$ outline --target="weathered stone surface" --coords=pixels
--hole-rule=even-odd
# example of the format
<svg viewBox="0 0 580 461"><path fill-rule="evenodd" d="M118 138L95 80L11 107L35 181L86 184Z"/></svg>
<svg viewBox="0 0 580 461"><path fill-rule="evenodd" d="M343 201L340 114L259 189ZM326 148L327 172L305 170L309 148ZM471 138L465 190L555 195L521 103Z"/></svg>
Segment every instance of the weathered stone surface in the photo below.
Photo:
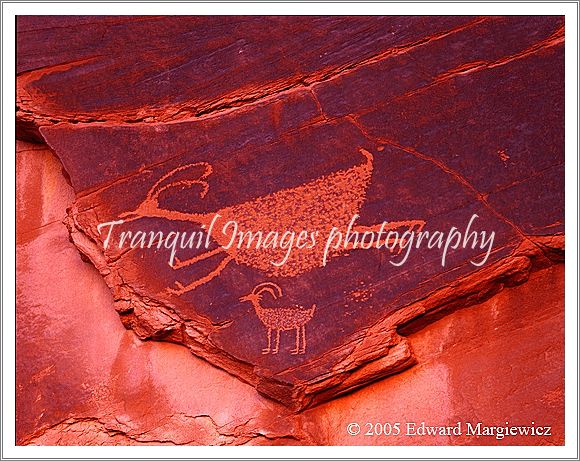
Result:
<svg viewBox="0 0 580 461"><path fill-rule="evenodd" d="M558 265L532 274L526 284L502 292L480 305L456 311L431 324L413 323L401 332L409 337L418 364L406 371L371 385L355 393L306 411L305 427L315 433L324 433L326 444L337 445L546 445L564 444L564 391L563 368L564 344L563 265ZM358 422L365 433L369 429L364 423L400 423L404 431L407 422L423 423L433 426L463 424L463 436L351 436L345 430L349 422ZM551 437L509 436L499 440L493 437L466 435L466 422L491 426L530 425L532 421L539 426L551 426Z"/></svg>
<svg viewBox="0 0 580 461"><path fill-rule="evenodd" d="M46 17L24 16L18 20L18 71L21 75L18 96L18 117L21 124L41 125L57 121L166 121L197 116L242 105L320 80L327 80L347 69L352 69L426 40L443 37L470 24L475 19L467 16L434 17L311 17L306 20L302 16L238 17L234 16L168 17Z"/></svg>
<svg viewBox="0 0 580 461"><path fill-rule="evenodd" d="M21 19L19 37L22 53L18 82L18 120L22 136L41 137L62 161L77 196L66 221L73 241L105 278L123 323L140 337L177 342L291 408L304 409L407 367L417 361L407 340L397 331L416 317L428 318L481 301L506 287L526 281L531 270L543 268L563 259L563 21L559 17L467 18L422 18L276 18L276 27L265 21L239 26L240 18L169 18L141 20L82 19L39 30L34 18ZM200 252L178 253L179 260L197 259L194 264L169 266L169 250L118 249L119 233L115 231L107 249L98 224L124 217L123 231L190 231L208 227L215 211L253 231L317 229L324 235L337 224L344 229L355 212L361 214L356 229L367 230L386 220L400 223L396 228L448 232L451 227L465 228L474 214L476 231L495 232L494 250L483 268L470 263L486 253L480 248L451 251L443 268L439 251L415 250L403 267L393 267L386 249L335 251L328 265L322 268L320 247L298 251L278 270L263 255L252 251L225 251L217 233L205 259ZM302 314L286 311L284 320L253 308L251 295L262 283L276 299L263 300L263 307L305 306ZM74 45L45 57L45 46L79 27ZM268 321L290 330L282 333L279 351L266 347ZM136 50L130 38L149 30L159 46ZM198 29L212 32L198 48L182 37L199 40ZM112 39L97 48L93 42L112 26ZM322 46L308 44L316 33L330 37ZM273 41L273 35L293 30L288 41ZM166 35L167 24L178 30ZM268 256L278 258L284 253L273 251ZM275 55L277 65L266 65Z"/></svg>
<svg viewBox="0 0 580 461"><path fill-rule="evenodd" d="M44 145L26 143L21 141L17 141L17 148L19 153L16 157L17 180L16 197L17 215L16 213L17 244L34 239L45 227L57 222L61 223L66 215L66 205L74 200L74 192L66 182L62 180L62 172L63 168L57 157Z"/></svg>
<svg viewBox="0 0 580 461"><path fill-rule="evenodd" d="M309 438L296 423L296 419L282 406L259 396L252 387L198 359L194 359L186 349L172 344L140 341L134 333L124 328L114 310L110 291L92 265L82 261L62 221L73 199L72 189L68 186L52 153L38 145L18 143L17 214L29 222L37 213L29 204L50 202L56 220L33 228L18 226L17 263L17 421L17 443L58 445L113 444L248 444L309 443ZM40 179L33 181L29 178L40 173Z"/></svg>
<svg viewBox="0 0 580 461"><path fill-rule="evenodd" d="M356 250L324 267L315 267L288 280L283 274L265 274L254 260L231 261L216 278L209 279L219 262L203 261L177 271L167 264L168 251L118 249L119 233L112 233L112 246L103 252L104 234L99 235L96 226L137 208L156 180L174 168L202 161L214 165L208 194L201 201L191 194L175 196L162 207L185 213L198 209L201 213L216 211L230 219L242 220L249 211L234 214L238 203L250 204L259 197L271 197L279 190L292 189L340 170L351 161L350 171L358 168L355 155L336 155L337 149L359 144L372 148L351 123L332 124L334 139L324 135L328 125L303 129L297 142L288 134L288 155L281 154L278 144L268 144L262 149L251 143L229 155L225 166L209 150L172 159L159 166L80 194L68 221L75 243L100 269L112 289L124 322L143 337L162 338L188 344L193 351L255 385L261 391L290 405L307 406L321 392L326 398L411 364L411 353L395 332L397 322L392 314L458 278L471 275L475 281L468 285L478 300L484 283L490 283L489 291L498 289L494 281L505 277L510 284L525 280L531 261L543 253L520 234L516 226L509 226L456 179L426 162L388 145L377 156L365 206L360 209L366 226L386 220L405 221L419 217L428 223L426 229L447 229L467 222L474 213L479 215L478 229L497 232L496 249L484 271L476 271L469 261L482 251L458 251L450 255L447 268L442 268L439 255L414 253L401 271L389 265L385 250ZM265 332L251 306L238 301L264 281L274 281L291 301L306 306L317 304L317 313L308 326L308 350L305 355L263 355ZM42 128L49 144L63 156L79 151L74 139L84 140L84 159L97 158L103 151L112 152L113 146L148 145L147 136L154 140L156 127L120 128ZM164 218L165 210L130 223L123 230L187 231L191 224ZM388 200L387 187L396 198L413 194L422 167L425 176L440 182L440 186L421 193L424 207L403 204L400 212L398 200ZM192 127L169 126L167 139L178 141L175 147L165 143L166 152L181 149L199 136ZM458 290L445 290L428 302L433 309L451 302ZM318 161L300 167L295 158L309 159L307 148L317 141ZM176 280L184 286L197 281L200 285L184 293L175 293ZM319 210L299 212L298 220L320 215ZM135 131L143 141L120 141L134 135ZM287 332L285 350L295 343ZM398 171L397 180L380 183L381 178L390 178ZM188 259L196 253L179 253L179 259ZM365 371L365 365L374 361L372 374ZM75 186L79 180L71 167L71 178ZM209 224L203 218L192 218L196 224ZM267 173L277 178L275 182L262 179ZM86 167L92 173L91 182L96 177L95 168ZM407 319L407 314L398 313L397 319ZM379 322L380 329L368 329ZM415 314L417 306L406 309ZM234 165L245 165L242 171ZM294 171L291 175L276 173Z"/></svg>
<svg viewBox="0 0 580 461"><path fill-rule="evenodd" d="M251 386L195 357L182 347L158 341L141 342L132 331L125 330L114 311L111 292L92 265L82 262L74 245L69 242L66 227L60 222L73 199L72 188L67 185L55 156L40 146L18 142L17 203L19 219L31 225L18 225L17 264L17 444L46 445L177 444L310 444L324 445L457 444L563 444L563 290L563 264L532 273L527 284L507 289L482 304L453 312L436 322L414 321L402 331L411 344L418 365L401 373L294 416L281 405L259 396ZM551 438L506 438L496 443L491 438L394 438L347 435L346 427L349 422L427 421L433 424L480 419L489 424L537 422L554 426ZM41 226L34 203L51 203L51 222L31 233L32 227Z"/></svg>

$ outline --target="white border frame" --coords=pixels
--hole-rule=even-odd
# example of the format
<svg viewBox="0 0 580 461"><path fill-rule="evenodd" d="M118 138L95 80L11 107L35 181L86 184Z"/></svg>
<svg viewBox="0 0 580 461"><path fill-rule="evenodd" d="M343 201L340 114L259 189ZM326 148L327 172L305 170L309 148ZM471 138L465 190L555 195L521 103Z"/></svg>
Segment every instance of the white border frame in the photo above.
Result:
<svg viewBox="0 0 580 461"><path fill-rule="evenodd" d="M223 3L110 3L88 3L2 2L3 101L2 106L3 151L2 160L2 245L3 292L2 296L3 424L2 455L7 458L142 458L271 458L283 456L287 458L446 458L562 458L577 459L578 447L578 242L578 184L577 180L578 162L578 73L578 6L577 2L461 3L452 2L380 3L250 3L229 2L226 10ZM561 447L489 446L480 447L464 446L426 447L400 446L364 447L347 446L335 447L167 447L144 446L122 447L49 447L15 446L15 222L15 119L14 112L15 90L15 16L19 14L132 15L137 9L141 15L172 14L197 15L252 15L298 14L367 15L565 15L566 106L565 111L566 190L565 349L565 435L566 445Z"/></svg>

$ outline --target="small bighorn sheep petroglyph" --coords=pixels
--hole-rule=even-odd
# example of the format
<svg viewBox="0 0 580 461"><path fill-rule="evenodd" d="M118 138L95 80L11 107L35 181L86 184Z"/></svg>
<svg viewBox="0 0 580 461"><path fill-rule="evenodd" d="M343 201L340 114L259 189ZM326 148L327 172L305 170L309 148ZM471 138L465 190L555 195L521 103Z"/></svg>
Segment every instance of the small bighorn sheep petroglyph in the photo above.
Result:
<svg viewBox="0 0 580 461"><path fill-rule="evenodd" d="M252 303L258 317L267 329L267 347L262 350L262 354L277 354L279 349L280 337L280 332L295 329L296 331L296 341L295 348L291 350L291 354L304 354L306 349L306 336L305 325L312 319L316 306L314 303L311 308L307 309L302 306L296 305L278 308L274 307L263 307L261 304L263 293L267 292L275 299L282 297L282 289L277 285L270 282L265 282L256 286L251 293L239 299L243 302L248 301ZM271 347L271 335L273 329L276 333L274 348Z"/></svg>

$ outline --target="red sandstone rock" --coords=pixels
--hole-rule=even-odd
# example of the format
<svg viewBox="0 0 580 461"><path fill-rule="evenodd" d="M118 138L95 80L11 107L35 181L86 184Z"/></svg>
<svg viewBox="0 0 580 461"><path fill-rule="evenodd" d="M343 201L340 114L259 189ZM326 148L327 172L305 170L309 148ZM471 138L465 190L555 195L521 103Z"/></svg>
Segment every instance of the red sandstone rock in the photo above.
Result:
<svg viewBox="0 0 580 461"><path fill-rule="evenodd" d="M28 204L49 203L55 220L51 222L37 222L37 227L19 225L17 249L17 443L50 445L166 443L171 444L254 444L267 440L273 444L309 440L285 408L259 396L253 388L189 354L186 349L167 343L142 342L130 331L124 329L115 312L110 291L92 265L82 261L62 222L66 208L73 200L72 190L66 183L57 160L45 147L18 142L17 212L22 222L31 222L38 212ZM31 182L31 175L39 178Z"/></svg>
<svg viewBox="0 0 580 461"><path fill-rule="evenodd" d="M412 324L401 332L409 337L418 365L348 396L319 406L304 413L306 427L314 433L324 433L329 445L511 445L564 444L563 365L563 292L563 266L555 266L532 274L525 285L503 291L481 305L456 311L434 323L422 327ZM490 437L460 436L350 436L345 429L349 422L360 422L364 432L369 429L364 423L400 422L404 430L407 422L423 422L429 425L453 425L461 420L464 430L467 422L503 426L508 422L512 425L550 425L551 437L506 437L500 440Z"/></svg>
<svg viewBox="0 0 580 461"><path fill-rule="evenodd" d="M189 354L185 348L161 342L142 342L123 328L113 310L113 301L108 289L92 265L82 262L73 244L68 242L66 228L57 221L39 228L31 239L31 227L18 226L17 373L17 444L80 445L95 444L254 443L345 444L349 445L494 443L492 439L394 438L347 435L345 426L351 421L429 421L433 424L480 419L492 424L535 421L553 425L553 436L545 439L504 439L501 444L562 444L563 440L563 266L559 265L532 274L528 283L502 292L481 305L459 310L432 324L412 323L402 331L410 340L418 365L404 372L310 410L297 417L290 417L282 406L258 396L251 387ZM73 197L52 154L36 145L19 143L17 184L19 217L26 221L36 215L25 204L41 202L41 191L48 191L54 216L62 218ZM44 171L41 182L27 180L39 171Z"/></svg>
<svg viewBox="0 0 580 461"><path fill-rule="evenodd" d="M343 71L423 41L428 36L435 38L446 35L471 23L475 19L465 16L435 17L309 17L298 16L260 17L213 16L125 17L45 17L25 16L18 19L18 50L17 68L20 75L18 102L19 123L32 127L62 121L167 121L192 117L246 104L262 98L330 78Z"/></svg>
<svg viewBox="0 0 580 461"><path fill-rule="evenodd" d="M42 138L61 159L77 196L66 220L73 242L104 276L124 325L142 337L176 342L256 387L261 393L301 410L408 367L419 359L397 329L419 317L429 321L457 308L480 302L508 286L526 281L531 270L547 267L561 259L563 242L563 26L560 18L456 18L435 18L425 27L424 18L356 18L318 19L276 18L276 29L263 22L240 26L240 18L190 18L68 19L60 27L39 29L35 18L22 18L19 25L18 125L22 136ZM212 211L253 224L318 225L324 231L335 221L358 211L361 226L372 226L384 221L407 221L431 231L463 226L477 213L477 229L497 232L493 253L482 270L470 264L482 251L452 251L444 269L438 255L415 252L403 268L392 268L385 250L355 250L334 257L326 267L319 266L320 254L305 251L287 271L269 271L256 254L221 254L225 262L214 279L212 257L176 271L167 264L168 251L104 249L97 225L138 209L141 218L125 225L132 230L198 230ZM268 307L317 304L312 316L292 325L302 337L304 354L291 355L295 331L283 332L279 354L262 354L267 338L264 318L256 314L251 304L239 301L265 282L274 283ZM73 45L48 55L44 47L71 33L80 30ZM136 50L130 38L146 30L160 46ZM110 426L91 420L83 431L100 434ZM108 28L112 37L97 49L102 54L87 53ZM320 50L309 37L336 31ZM197 30L212 31L199 48L182 37L197 40ZM260 66L273 56L285 56L276 66ZM280 32L292 37L282 45L271 38ZM322 222L308 222L309 216L324 217ZM111 82L112 71L124 76ZM179 33L166 35L168 25ZM235 63L224 70L223 61Z"/></svg>

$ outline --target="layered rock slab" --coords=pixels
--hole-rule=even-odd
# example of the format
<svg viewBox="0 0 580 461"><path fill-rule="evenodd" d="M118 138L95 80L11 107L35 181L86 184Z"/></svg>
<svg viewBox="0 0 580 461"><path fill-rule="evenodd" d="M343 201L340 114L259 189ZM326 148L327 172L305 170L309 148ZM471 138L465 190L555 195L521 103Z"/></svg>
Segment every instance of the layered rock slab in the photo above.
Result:
<svg viewBox="0 0 580 461"><path fill-rule="evenodd" d="M16 374L17 444L45 445L174 444L286 444L349 445L494 443L495 438L401 437L350 436L345 432L348 422L415 421L426 418L432 425L479 419L489 424L528 424L531 420L552 426L552 436L539 438L503 438L502 444L563 444L563 342L563 264L533 273L526 284L504 291L482 304L448 314L438 322L419 328L415 321L402 331L412 344L418 365L397 375L293 417L277 402L260 397L253 388L188 353L185 348L157 341L142 342L122 326L114 310L110 290L91 264L82 262L61 221L75 196L66 183L60 163L44 146L18 143L17 163L18 220L17 227L17 367Z"/></svg>
<svg viewBox="0 0 580 461"><path fill-rule="evenodd" d="M22 75L18 93L18 117L22 125L38 126L59 121L117 120L126 122L176 120L238 106L314 82L331 78L341 72L424 41L443 37L472 23L476 18L465 16L436 17L326 16L315 17L291 16L180 16L158 17L53 17L23 16L18 18L18 45L17 72Z"/></svg>
<svg viewBox="0 0 580 461"><path fill-rule="evenodd" d="M539 124L536 114L524 105L533 103L535 108L559 107L562 101L562 26L557 17L541 20L469 19L460 26L434 22L440 32L385 48L373 60L366 57L340 72L258 97L255 102L240 101L237 109L224 111L214 105L215 114L167 124L152 111L150 123L125 124L123 101L132 104L133 98L115 98L101 125L79 113L78 123L60 123L52 127L41 108L43 97L32 97L33 124L63 162L78 198L69 213L68 225L74 242L106 278L124 323L142 337L182 342L194 352L255 386L263 393L296 408L303 408L407 367L415 360L407 343L396 331L399 326L425 313L477 302L507 285L524 281L532 268L550 265L563 252L563 170L563 127L557 113L543 127L543 143L537 144L524 128ZM117 249L118 233L105 250L97 225L138 209L140 218L122 225L124 230L181 231L201 230L202 216L220 211L240 221L254 215L254 221L290 214L289 227L311 222L308 216L344 216L336 211L354 204L364 228L384 221L421 222L430 231L464 227L477 214L476 229L496 232L493 252L482 270L470 263L482 258L482 249L451 251L443 268L439 252L414 251L403 267L391 266L391 255L384 250L353 250L335 256L325 268L311 262L294 273L270 273L254 260L222 253L176 270L167 264L168 251ZM266 328L250 304L239 301L264 281L280 287L281 300L268 299L272 307L283 307L286 303L317 307L306 327L307 346L302 354L291 355L295 333L283 332L279 354L262 354L266 341ZM510 207L539 177L547 185L533 207ZM163 189L155 199L164 213L141 206L149 196L169 184L163 180L168 173L175 187ZM80 69L75 63L48 75L57 85ZM522 104L497 105L514 97L512 81L521 82L538 74L532 85L521 83L517 93ZM464 125L482 128L471 145ZM20 87L31 93L30 72L22 77ZM378 80L396 82L385 91L373 83ZM474 46L485 36L494 46ZM230 257L216 278L206 279ZM193 252L178 256L182 261L202 254ZM180 288L202 281L188 292L178 293ZM349 187L342 187L337 179L346 175ZM514 124L514 131L505 131L506 121ZM535 32L516 35L517 28ZM494 65L473 64L477 58ZM361 87L371 96L360 99ZM544 205L551 213L537 213ZM335 69L345 64L338 58Z"/></svg>

